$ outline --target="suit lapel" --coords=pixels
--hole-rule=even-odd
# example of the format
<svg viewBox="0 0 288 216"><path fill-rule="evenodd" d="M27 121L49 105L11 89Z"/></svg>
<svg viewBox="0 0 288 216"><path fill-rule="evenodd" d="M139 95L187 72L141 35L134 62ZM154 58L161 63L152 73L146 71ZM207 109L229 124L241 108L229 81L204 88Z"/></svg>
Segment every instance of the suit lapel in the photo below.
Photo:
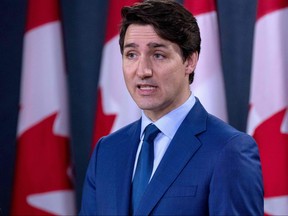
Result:
<svg viewBox="0 0 288 216"><path fill-rule="evenodd" d="M123 137L123 139L119 140L119 151L115 155L119 158L115 159L117 161L116 168L115 182L117 190L116 195L117 211L117 215L128 215L130 206L130 195L131 181L132 177L135 158L138 145L140 140L139 136L140 136L141 121L137 121Z"/></svg>
<svg viewBox="0 0 288 216"><path fill-rule="evenodd" d="M202 106L198 100L197 100L195 104L186 117L176 133L167 150L144 194L142 199L136 212L135 211L136 215L149 215L149 214L180 173L184 168L191 158L196 154L197 150L201 147L201 143L199 141L195 136L206 129L206 123L207 113Z"/></svg>

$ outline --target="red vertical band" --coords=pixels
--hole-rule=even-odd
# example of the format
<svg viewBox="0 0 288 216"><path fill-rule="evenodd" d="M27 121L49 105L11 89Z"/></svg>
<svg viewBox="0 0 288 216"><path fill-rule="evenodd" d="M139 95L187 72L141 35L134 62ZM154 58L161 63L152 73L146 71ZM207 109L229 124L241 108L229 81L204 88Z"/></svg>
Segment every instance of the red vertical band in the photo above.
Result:
<svg viewBox="0 0 288 216"><path fill-rule="evenodd" d="M184 6L195 16L201 14L209 12L217 10L216 9L216 5L215 0L196 0L185 0L184 2Z"/></svg>
<svg viewBox="0 0 288 216"><path fill-rule="evenodd" d="M26 31L28 31L43 24L58 20L59 20L59 13L60 15L59 6L59 1L57 0L28 0L27 20Z"/></svg>
<svg viewBox="0 0 288 216"><path fill-rule="evenodd" d="M288 0L258 0L257 18L257 20L264 16L265 15L274 11L288 7Z"/></svg>

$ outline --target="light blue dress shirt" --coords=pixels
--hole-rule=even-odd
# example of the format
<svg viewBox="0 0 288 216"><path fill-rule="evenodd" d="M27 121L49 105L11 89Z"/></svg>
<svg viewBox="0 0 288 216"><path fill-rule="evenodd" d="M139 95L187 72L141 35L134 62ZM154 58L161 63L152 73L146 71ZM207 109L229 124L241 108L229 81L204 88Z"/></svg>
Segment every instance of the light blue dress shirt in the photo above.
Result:
<svg viewBox="0 0 288 216"><path fill-rule="evenodd" d="M147 117L142 110L142 120L141 125L140 142L138 148L134 165L133 178L135 171L139 155L142 145L144 135L144 131L147 125L152 123L156 125L161 132L157 136L154 140L154 158L153 169L150 180L153 176L157 168L167 149L176 132L188 113L194 105L196 100L193 94L191 93L190 97L180 106L162 117L155 122L153 122Z"/></svg>

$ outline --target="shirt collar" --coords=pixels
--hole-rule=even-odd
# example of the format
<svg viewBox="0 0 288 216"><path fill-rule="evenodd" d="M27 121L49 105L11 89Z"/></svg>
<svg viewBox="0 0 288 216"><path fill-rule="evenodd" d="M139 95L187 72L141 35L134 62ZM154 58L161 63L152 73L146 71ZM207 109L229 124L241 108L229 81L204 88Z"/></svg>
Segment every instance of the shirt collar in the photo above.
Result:
<svg viewBox="0 0 288 216"><path fill-rule="evenodd" d="M192 92L190 96L181 106L180 106L162 117L155 122L152 122L145 114L143 110L142 113L142 118L141 127L140 140L143 135L144 130L146 126L152 123L156 125L160 130L163 134L172 140L177 130L184 119L194 105L196 100Z"/></svg>

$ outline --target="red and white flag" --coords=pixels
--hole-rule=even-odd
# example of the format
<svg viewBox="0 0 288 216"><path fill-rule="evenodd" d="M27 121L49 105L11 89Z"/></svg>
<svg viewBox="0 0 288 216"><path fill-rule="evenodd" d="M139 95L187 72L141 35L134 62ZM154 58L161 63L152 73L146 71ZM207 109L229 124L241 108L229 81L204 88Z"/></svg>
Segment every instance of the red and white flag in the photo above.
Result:
<svg viewBox="0 0 288 216"><path fill-rule="evenodd" d="M110 133L134 121L140 117L141 113L139 109L131 97L126 87L124 80L122 69L122 58L119 46L119 25L121 21L121 16L120 12L122 7L126 5L131 5L138 0L109 0L109 7L105 43L103 50L100 72L100 78L97 97L97 109L95 118L95 122L93 144L93 149L100 137Z"/></svg>
<svg viewBox="0 0 288 216"><path fill-rule="evenodd" d="M59 18L59 0L47 0L43 1L35 0L28 0L28 8L26 30L24 38L24 43L22 69L20 103L19 119L18 121L16 166L12 202L12 206L11 215L74 215L76 211L73 188L70 155L67 104L66 76L64 64L64 57L61 26Z"/></svg>
<svg viewBox="0 0 288 216"><path fill-rule="evenodd" d="M202 104L204 105L208 112L220 118L225 121L227 121L227 116L225 92L222 69L220 49L219 33L216 6L215 0L185 0L184 5L187 9L191 11L196 18L200 29L201 38L202 40L201 44L201 48L199 60L195 72L195 77L194 81L191 86L191 88L195 96L196 96L200 99Z"/></svg>
<svg viewBox="0 0 288 216"><path fill-rule="evenodd" d="M266 215L288 215L288 111L288 39L288 30L287 26L288 16L288 0L258 0L257 20L255 27L252 73L250 100L250 109L248 119L248 125L247 129L249 134L253 135L259 147L260 155L262 166L264 182L264 211Z"/></svg>

